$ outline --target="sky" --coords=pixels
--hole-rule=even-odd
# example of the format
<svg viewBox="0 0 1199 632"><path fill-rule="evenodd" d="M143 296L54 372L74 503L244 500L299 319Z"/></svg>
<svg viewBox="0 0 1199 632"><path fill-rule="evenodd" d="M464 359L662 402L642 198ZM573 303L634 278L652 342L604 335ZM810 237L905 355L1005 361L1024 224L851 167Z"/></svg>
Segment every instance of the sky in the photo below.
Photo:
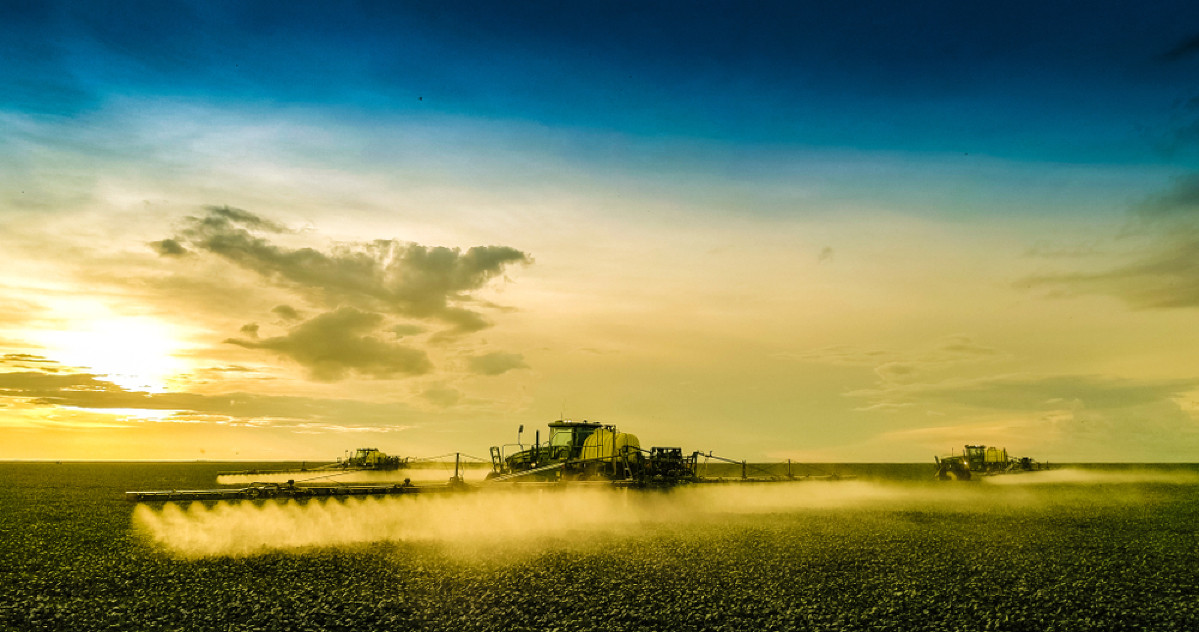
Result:
<svg viewBox="0 0 1199 632"><path fill-rule="evenodd" d="M922 462L980 442L1049 462L1195 462L1199 451L1199 6L1188 2L624 2L0 2L0 449L0 459L333 459L359 446L419 458L457 452L477 457L561 418L613 423L642 442L759 461Z"/></svg>

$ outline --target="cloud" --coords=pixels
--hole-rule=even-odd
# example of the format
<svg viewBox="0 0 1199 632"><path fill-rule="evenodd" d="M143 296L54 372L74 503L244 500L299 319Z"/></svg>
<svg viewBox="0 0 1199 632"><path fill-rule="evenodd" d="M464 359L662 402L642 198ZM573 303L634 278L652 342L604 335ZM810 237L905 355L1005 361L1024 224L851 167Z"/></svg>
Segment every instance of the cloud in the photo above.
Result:
<svg viewBox="0 0 1199 632"><path fill-rule="evenodd" d="M905 377L934 368L941 368L962 363L981 361L995 358L1002 355L998 350L975 342L970 336L957 334L943 338L931 346L903 353L886 349L863 349L842 345L830 346L811 350L790 356L798 359L842 366L872 366L879 375L889 378Z"/></svg>
<svg viewBox="0 0 1199 632"><path fill-rule="evenodd" d="M470 358L469 363L470 369L473 373L491 376L501 375L511 370L529 368L521 354L494 352Z"/></svg>
<svg viewBox="0 0 1199 632"><path fill-rule="evenodd" d="M166 239L152 242L150 244L161 256L180 256L188 254L188 250L182 246L179 242L173 239Z"/></svg>
<svg viewBox="0 0 1199 632"><path fill-rule="evenodd" d="M392 327L388 330L398 338L415 335L425 332L424 328L416 325L406 324L400 324Z"/></svg>
<svg viewBox="0 0 1199 632"><path fill-rule="evenodd" d="M34 369L47 372L57 372L64 369L57 361L51 360L39 355L24 353L7 353L0 357L0 366L19 368Z"/></svg>
<svg viewBox="0 0 1199 632"><path fill-rule="evenodd" d="M505 308L473 296L514 264L528 264L533 260L525 253L507 246L478 246L465 249L427 246L395 240L337 243L321 248L288 245L303 236L279 223L231 206L209 206L199 215L186 217L173 238L153 243L162 256L193 253L192 269L204 269L203 279L211 277L214 266L234 265L260 291L265 281L271 297L257 303L271 305L269 321L286 329L282 334L256 328L266 314L243 314L241 333L225 341L249 349L271 351L302 366L313 380L335 381L354 376L385 378L421 375L434 369L425 350L397 344L397 339L435 330L425 342L442 344L492 325L484 313ZM170 281L172 291L201 276L194 274Z"/></svg>
<svg viewBox="0 0 1199 632"><path fill-rule="evenodd" d="M899 382L910 381L918 372L918 368L909 363L895 362L888 362L875 367L875 372L884 382Z"/></svg>
<svg viewBox="0 0 1199 632"><path fill-rule="evenodd" d="M1033 276L1016 283L1017 287L1028 288L1050 287L1059 295L1069 296L1090 294L1115 296L1125 301L1129 306L1142 309L1199 307L1199 234L1164 237L1155 244L1154 251L1145 253L1136 262L1095 273L1070 273Z"/></svg>
<svg viewBox="0 0 1199 632"><path fill-rule="evenodd" d="M292 321L301 319L302 317L300 313L293 307L286 305L279 305L270 310L274 313L286 320Z"/></svg>
<svg viewBox="0 0 1199 632"><path fill-rule="evenodd" d="M1068 409L1113 410L1157 403L1177 398L1199 386L1199 379L1153 380L1133 380L1091 375L1062 375L1046 376L1013 374L971 379L955 379L932 383L887 384L874 389L867 389L850 392L849 396L866 398L874 408L891 408L912 405L934 405L943 404L996 411L1023 412Z"/></svg>
<svg viewBox="0 0 1199 632"><path fill-rule="evenodd" d="M319 315L293 328L287 335L257 340L229 339L225 342L248 348L270 350L290 358L306 368L313 379L320 381L335 381L343 379L351 372L377 378L387 378L402 374L417 375L427 373L433 367L424 351L387 342L367 334L378 329L383 321L383 315L363 311L350 307L344 307L334 311Z"/></svg>
<svg viewBox="0 0 1199 632"><path fill-rule="evenodd" d="M482 287L512 264L532 262L528 254L507 246L476 246L463 251L457 248L431 247L395 240L378 240L368 243L337 244L326 253L312 248L291 249L273 244L266 236L288 232L283 226L239 209L227 207L208 207L206 216L189 218L176 240L198 250L209 252L259 275L277 285L293 289L329 309L348 304L362 309L419 319L435 319L452 325L454 334L468 333L488 327L490 323L479 313L461 305L473 301L469 293Z"/></svg>
<svg viewBox="0 0 1199 632"><path fill-rule="evenodd" d="M15 371L0 373L0 397L17 397L33 399L53 398L65 393L79 393L81 397L103 393L121 393L126 391L116 384L107 381L94 374L78 373L69 374L47 373L40 371Z"/></svg>
<svg viewBox="0 0 1199 632"><path fill-rule="evenodd" d="M1134 213L1144 218L1151 220L1173 218L1187 218L1199 220L1199 174L1191 174L1177 180L1170 190L1160 195L1151 197L1141 203L1134 208Z"/></svg>
<svg viewBox="0 0 1199 632"><path fill-rule="evenodd" d="M257 369L239 365L228 365L224 366L206 367L195 369L191 374L202 377L221 378L231 375L243 376L257 373Z"/></svg>
<svg viewBox="0 0 1199 632"><path fill-rule="evenodd" d="M1020 280L1014 285L1023 289L1046 288L1055 296L1104 295L1117 297L1133 308L1154 309L1199 307L1199 173L1178 180L1170 191L1146 200L1132 209L1132 217L1135 223L1130 229L1141 233L1146 239L1127 263L1097 271L1080 271L1035 275Z"/></svg>
<svg viewBox="0 0 1199 632"><path fill-rule="evenodd" d="M1078 259L1109 254L1093 243L1079 243L1067 245L1055 244L1042 239L1025 250L1025 256L1049 259Z"/></svg>
<svg viewBox="0 0 1199 632"><path fill-rule="evenodd" d="M795 359L844 366L873 366L886 362L898 360L898 354L889 350L865 350L845 345L831 345L794 354L781 354Z"/></svg>
<svg viewBox="0 0 1199 632"><path fill-rule="evenodd" d="M970 336L958 335L946 337L933 351L933 359L943 361L969 360L994 356L998 354L998 350L976 343Z"/></svg>
<svg viewBox="0 0 1199 632"><path fill-rule="evenodd" d="M1173 163L1184 162L1187 157L1194 158L1195 149L1199 149L1199 96L1193 96L1189 98L1177 100L1164 120L1156 125L1142 128L1142 133L1146 139L1158 152L1162 157Z"/></svg>
<svg viewBox="0 0 1199 632"><path fill-rule="evenodd" d="M435 387L425 390L421 395L430 402L440 407L445 408L456 404L461 398L461 393L456 389L445 387Z"/></svg>
<svg viewBox="0 0 1199 632"><path fill-rule="evenodd" d="M39 371L0 372L0 400L24 406L58 407L97 410L148 410L169 411L162 421L175 422L199 422L255 426L292 427L305 423L362 427L395 427L397 422L414 418L415 413L405 405L347 400L231 393L218 395L207 395L184 392L151 393L127 390L97 375L88 373L52 374Z"/></svg>
<svg viewBox="0 0 1199 632"><path fill-rule="evenodd" d="M207 215L201 218L189 217L196 224L209 228L218 233L231 227L238 226L279 234L289 232L282 224L261 218L247 211L227 206L206 206Z"/></svg>
<svg viewBox="0 0 1199 632"><path fill-rule="evenodd" d="M303 423L293 425L281 424L272 424L273 427L291 428L296 434L324 434L329 432L342 433L361 433L365 432L376 433L400 432L413 428L413 426L370 426Z"/></svg>
<svg viewBox="0 0 1199 632"><path fill-rule="evenodd" d="M1159 60L1170 62L1181 60L1192 56L1199 55L1199 34L1195 34L1181 41L1170 49L1159 56Z"/></svg>
<svg viewBox="0 0 1199 632"><path fill-rule="evenodd" d="M13 326L25 324L38 320L40 315L46 310L45 305L26 298L13 296L8 293L13 290L12 286L0 285L0 314L0 324ZM31 345L27 342L21 342L14 340L0 340L6 348L23 347L28 349Z"/></svg>

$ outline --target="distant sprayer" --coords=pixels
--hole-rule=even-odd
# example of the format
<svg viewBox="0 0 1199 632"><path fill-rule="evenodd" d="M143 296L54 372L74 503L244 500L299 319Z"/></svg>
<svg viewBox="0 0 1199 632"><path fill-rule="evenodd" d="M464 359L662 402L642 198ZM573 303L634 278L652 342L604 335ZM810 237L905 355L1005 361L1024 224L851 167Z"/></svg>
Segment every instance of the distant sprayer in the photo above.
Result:
<svg viewBox="0 0 1199 632"><path fill-rule="evenodd" d="M959 455L953 454L941 457L934 457L937 467L935 476L939 480L949 480L968 481L978 476L986 476L1043 470L1049 467L1047 463L1042 463L1027 457L1010 457L1006 449L981 445L965 445L963 453Z"/></svg>

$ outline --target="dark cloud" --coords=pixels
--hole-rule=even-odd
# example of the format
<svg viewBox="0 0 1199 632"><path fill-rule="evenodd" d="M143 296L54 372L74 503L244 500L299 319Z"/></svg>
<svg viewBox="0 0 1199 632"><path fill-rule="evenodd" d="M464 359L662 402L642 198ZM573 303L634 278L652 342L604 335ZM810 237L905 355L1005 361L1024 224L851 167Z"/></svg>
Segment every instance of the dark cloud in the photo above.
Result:
<svg viewBox="0 0 1199 632"><path fill-rule="evenodd" d="M166 239L159 241L149 243L161 256L179 256L187 254L188 250L182 246L179 242L174 239Z"/></svg>
<svg viewBox="0 0 1199 632"><path fill-rule="evenodd" d="M1029 277L1018 283L1016 287L1035 288L1050 288L1058 294L1066 296L1088 294L1117 296L1134 308L1178 308L1199 307L1199 232L1163 239L1155 244L1155 250L1144 255L1134 263L1095 273L1072 273Z"/></svg>
<svg viewBox="0 0 1199 632"><path fill-rule="evenodd" d="M258 371L252 368L238 365L225 365L227 366L205 367L196 369L191 373L198 378L203 379L223 379L231 375L235 376L241 379L254 376Z"/></svg>
<svg viewBox="0 0 1199 632"><path fill-rule="evenodd" d="M0 357L0 365L5 366L10 366L19 368L32 366L44 371L47 370L55 370L59 367L59 363L39 355L24 353L8 353Z"/></svg>
<svg viewBox="0 0 1199 632"><path fill-rule="evenodd" d="M1133 224L1128 231L1145 239L1145 243L1125 264L1098 271L1078 271L1030 276L1017 282L1015 287L1027 289L1048 289L1054 296L1105 295L1118 297L1132 307L1145 309L1199 307L1199 174L1180 179L1169 191L1146 200L1132 209Z"/></svg>
<svg viewBox="0 0 1199 632"><path fill-rule="evenodd" d="M1169 50L1158 57L1163 61L1171 62L1194 56L1199 55L1199 34L1195 34L1181 41Z"/></svg>
<svg viewBox="0 0 1199 632"><path fill-rule="evenodd" d="M64 393L76 393L83 398L115 393L127 393L124 389L93 374L79 373L72 374L56 373L48 373L40 371L15 371L0 373L0 397L17 397L29 399L52 399Z"/></svg>
<svg viewBox="0 0 1199 632"><path fill-rule="evenodd" d="M292 359L306 368L313 379L321 381L335 381L343 379L352 373L378 378L387 378L402 374L410 375L427 373L432 367L426 352L384 341L368 334L377 330L383 321L383 316L376 313L364 312L351 307L344 307L335 311L319 315L297 326L284 336L256 340L230 339L226 342L249 348L270 350Z"/></svg>
<svg viewBox="0 0 1199 632"><path fill-rule="evenodd" d="M182 392L152 393L127 390L95 374L50 374L38 371L0 373L0 399L29 405L91 409L133 409L171 411L166 420L248 425L264 425L290 427L313 423L370 428L394 427L397 420L412 419L414 412L404 405L355 401L232 393L213 396Z"/></svg>
<svg viewBox="0 0 1199 632"><path fill-rule="evenodd" d="M212 205L204 207L208 214L203 217L189 217L188 219L197 225L205 227L217 232L228 229L234 226L240 226L255 230L273 233L285 233L290 231L284 226L272 221L261 218L247 211L233 207Z"/></svg>
<svg viewBox="0 0 1199 632"><path fill-rule="evenodd" d="M285 232L284 227L242 210L225 207L210 207L206 216L188 218L188 225L176 239L196 249L209 252L256 273L276 284L294 289L328 308L349 305L372 311L419 319L434 319L451 324L455 333L474 332L490 325L481 314L460 305L471 302L470 292L481 288L511 264L531 262L531 257L520 251L506 246L476 246L463 251L457 248L433 247L393 240L337 245L327 253L311 248L290 249L276 245L262 235Z"/></svg>
<svg viewBox="0 0 1199 632"><path fill-rule="evenodd" d="M0 356L0 360L5 362L24 361L39 361L37 362L48 361L44 357L31 354L21 353L11 353Z"/></svg>
<svg viewBox="0 0 1199 632"><path fill-rule="evenodd" d="M176 236L154 244L164 255L182 252L205 253L236 265L325 313L308 319L291 304L278 304L270 311L291 329L284 335L262 339L255 323L242 328L240 337L226 341L246 348L273 351L304 366L315 380L336 381L355 374L377 378L424 374L433 369L425 351L395 344L394 339L426 332L428 322L440 328L428 341L437 343L487 328L491 324L482 311L504 309L471 296L514 264L529 264L532 258L520 251L506 246L479 246L466 249L431 247L395 240L336 244L324 250L313 248L291 248L276 242L290 232L285 226L234 207L210 206L203 215L188 217Z"/></svg>
<svg viewBox="0 0 1199 632"><path fill-rule="evenodd" d="M408 324L400 324L394 326L389 329L397 338L405 337L419 334L425 332L424 328L416 325Z"/></svg>
<svg viewBox="0 0 1199 632"><path fill-rule="evenodd" d="M941 354L945 360L954 359L964 359L983 358L998 355L998 350L976 343L971 337L958 335L946 338L938 345L935 351Z"/></svg>
<svg viewBox="0 0 1199 632"><path fill-rule="evenodd" d="M509 371L528 367L521 354L494 352L470 358L469 363L470 369L473 373L491 376L500 375Z"/></svg>
<svg viewBox="0 0 1199 632"><path fill-rule="evenodd" d="M1168 219L1191 220L1199 220L1199 174L1191 174L1177 180L1172 188L1163 194L1149 198L1134 209L1135 214L1150 221Z"/></svg>
<svg viewBox="0 0 1199 632"><path fill-rule="evenodd" d="M891 384L878 388L852 392L848 395L869 399L872 407L893 408L917 404L926 405L947 404L973 408L1015 412L1079 408L1091 410L1112 410L1154 404L1169 400L1199 386L1199 379L1153 380L1132 380L1101 376L1078 375L1039 376L1033 375L1003 375L976 379L962 379L931 383Z"/></svg>
<svg viewBox="0 0 1199 632"><path fill-rule="evenodd" d="M279 305L270 310L285 320L298 320L302 318L301 314L295 309L287 305Z"/></svg>

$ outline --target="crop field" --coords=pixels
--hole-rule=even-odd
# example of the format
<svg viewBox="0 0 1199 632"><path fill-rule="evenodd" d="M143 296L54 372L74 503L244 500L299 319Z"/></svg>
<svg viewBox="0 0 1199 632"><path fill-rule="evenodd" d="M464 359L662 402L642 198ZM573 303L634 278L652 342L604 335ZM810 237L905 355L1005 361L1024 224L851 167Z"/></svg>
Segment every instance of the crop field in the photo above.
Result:
<svg viewBox="0 0 1199 632"><path fill-rule="evenodd" d="M211 488L223 463L0 463L0 629L23 630L871 630L1199 631L1199 467L1066 469L966 484L925 482L932 466L877 466L856 480L759 485L714 485L668 492L585 491L491 492L439 497L134 505L123 501L125 489Z"/></svg>

